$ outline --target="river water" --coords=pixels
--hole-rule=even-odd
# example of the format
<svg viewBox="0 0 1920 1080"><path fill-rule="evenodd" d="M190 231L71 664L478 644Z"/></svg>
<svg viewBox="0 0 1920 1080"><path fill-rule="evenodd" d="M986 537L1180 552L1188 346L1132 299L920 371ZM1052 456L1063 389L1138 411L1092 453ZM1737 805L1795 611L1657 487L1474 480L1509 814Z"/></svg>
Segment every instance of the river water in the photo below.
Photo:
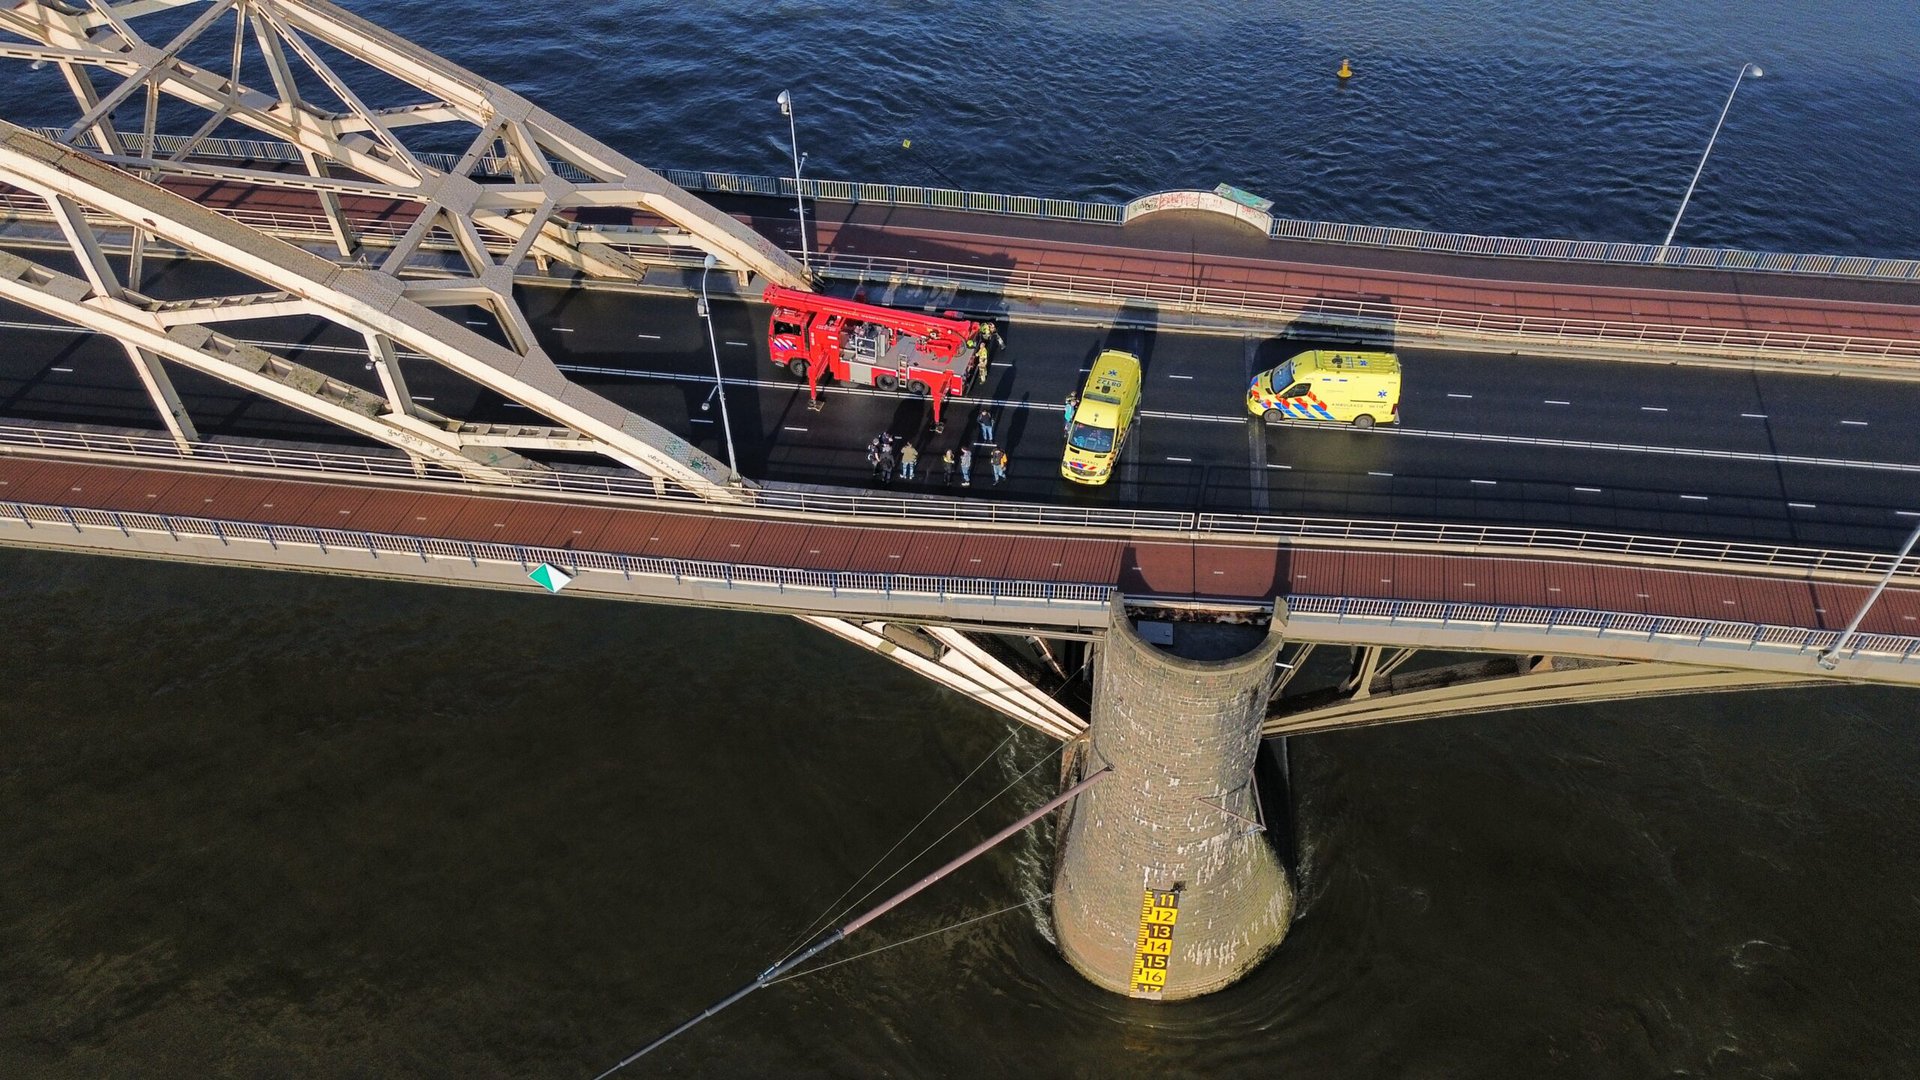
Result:
<svg viewBox="0 0 1920 1080"><path fill-rule="evenodd" d="M799 623L777 618L0 551L0 1077L590 1076L780 957L910 827L959 786L904 854L1006 792L914 866L927 867L1052 791L1051 744ZM1912 693L1840 687L1496 714L1293 741L1301 915L1274 960L1229 992L1180 1006L1143 1006L1092 990L1056 958L1042 918L1050 835L1022 837L832 953L904 944L772 987L634 1067L636 1076L1910 1077L1920 1071L1920 748ZM793 89L809 175L1106 199L1227 181L1269 197L1289 216L1491 233L1659 241L1741 62L1766 69L1741 87L1678 241L1777 250L1920 255L1908 181L1920 168L1920 22L1897 0L1591 5L1563 0L1410 0L1389 4L1053 2L478 5L395 0L349 6L503 83L650 165L773 173L790 167L777 90ZM53 84L7 69L0 86L10 120L52 111ZM1344 56L1359 74L1343 87L1330 74Z"/></svg>

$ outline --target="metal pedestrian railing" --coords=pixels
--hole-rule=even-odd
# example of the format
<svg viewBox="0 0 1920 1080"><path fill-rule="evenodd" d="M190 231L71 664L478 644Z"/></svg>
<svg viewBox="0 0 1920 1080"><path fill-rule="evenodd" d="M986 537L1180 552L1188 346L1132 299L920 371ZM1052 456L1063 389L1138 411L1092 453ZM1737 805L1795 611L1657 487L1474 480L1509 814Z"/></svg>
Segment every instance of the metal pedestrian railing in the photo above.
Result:
<svg viewBox="0 0 1920 1080"><path fill-rule="evenodd" d="M1639 535L1574 529L1325 518L1281 515L1092 507L902 495L856 490L749 488L741 505L714 504L672 484L658 490L648 477L583 469L499 470L514 481L508 485L483 483L430 463L419 466L404 457L225 442L196 442L187 453L168 437L16 424L0 426L0 453L28 451L242 471L285 472L322 480L385 480L455 486L478 497L510 499L535 494L581 495L653 509L911 524L933 528L1045 529L1094 538L1169 536L1218 541L1255 538L1308 545L1408 551L1510 551L1623 558L1638 563L1661 561L1729 572L1764 570L1830 578L1884 575L1892 568L1899 576L1920 578L1920 553L1897 564L1895 554Z"/></svg>
<svg viewBox="0 0 1920 1080"><path fill-rule="evenodd" d="M1737 354L1814 360L1833 359L1905 371L1920 367L1920 341L1852 335L1522 315L1294 294L1283 291L1017 268L1006 269L915 259L828 252L814 254L815 268L824 275L854 282L888 281L951 290L1057 298L1066 302L1111 305L1146 302L1201 314L1352 328L1434 338L1518 339L1550 346L1688 352L1717 357ZM279 236L314 242L330 242L330 227L323 215L229 207L220 211L232 220ZM695 268L700 261L679 247L619 242L619 227L595 227L619 251L646 262ZM44 203L33 196L0 192L0 215L39 219L47 214ZM356 226L365 238L391 240L407 232L410 221L356 220Z"/></svg>
<svg viewBox="0 0 1920 1080"><path fill-rule="evenodd" d="M1904 281L1920 280L1920 259L1797 253L1765 253L1716 248L1668 247L1652 244L1537 238L1520 238L1343 223L1273 218L1268 231L1270 238L1484 257L1678 267ZM798 186L808 198L1115 225L1126 222L1127 206L1120 204L906 185L803 179ZM793 178L665 168L660 174L683 189L699 192L793 198L797 184ZM204 159L298 161L298 152L288 144L255 140L206 138L192 143L193 156ZM151 149L143 132L122 132L127 147L151 156L177 153L191 141L176 135L156 135ZM455 154L422 153L415 155L433 167L448 171L458 162ZM504 176L510 172L506 160L487 156L476 167L482 174ZM582 183L592 178L563 162L557 168L566 178ZM60 129L42 128L39 133L58 139Z"/></svg>
<svg viewBox="0 0 1920 1080"><path fill-rule="evenodd" d="M0 516L0 528L17 523L27 529L113 530L130 539L136 533L217 541L224 547L242 543L304 547L325 554L365 552L370 559L435 560L514 567L527 574L543 563L578 577L590 572L617 573L628 581L637 576L731 592L930 599L938 601L1105 609L1115 592L1111 584L1031 581L791 568L286 525L17 502L9 502ZM1837 645L1844 632L1766 624L1583 609L1295 595L1286 598L1289 622L1415 626L1472 632L1519 631L1551 637L1639 641L1814 657ZM1920 656L1920 636L1855 633L1840 658L1906 665Z"/></svg>
<svg viewBox="0 0 1920 1080"><path fill-rule="evenodd" d="M1105 608L1114 592L1109 584L800 569L359 531L15 502L1 503L0 525L18 524L28 529L113 530L129 538L135 533L216 540L224 546L255 541L276 550L289 544L322 552L364 552L375 561L386 556L429 563L446 560L516 566L526 573L543 563L577 576L585 572L619 573L626 579L643 576L731 591L768 590L850 595L893 596L1045 606L1059 604Z"/></svg>
<svg viewBox="0 0 1920 1080"><path fill-rule="evenodd" d="M1871 336L1517 314L1308 295L1270 289L1017 268L1008 269L928 260L823 252L814 261L821 274L860 283L883 281L995 295L1013 294L1106 305L1142 302L1214 317L1284 322L1442 340L1523 341L1539 347L1689 354L1716 359L1732 356L1819 361L1845 360L1852 366L1907 374L1920 367L1920 341ZM1665 264L1769 269L1848 276L1914 278L1919 265L1910 261L1669 249ZM1469 246L1492 244L1499 252L1536 251L1534 257L1646 263L1658 249L1650 246L1464 237ZM231 207L221 213L247 226L301 242L330 243L330 224L319 214ZM692 268L700 263L687 249L638 241L641 230L594 225L593 233L636 260ZM52 220L37 197L0 192L0 216ZM363 237L380 244L406 233L410 220L356 220ZM1374 238L1400 236L1413 246L1450 235L1375 228L1338 226ZM765 185L793 182L749 177L737 178L756 195ZM959 208L1001 213L984 203L1013 196L993 196ZM905 192L938 190L850 184ZM636 236L635 242L621 243L622 232Z"/></svg>

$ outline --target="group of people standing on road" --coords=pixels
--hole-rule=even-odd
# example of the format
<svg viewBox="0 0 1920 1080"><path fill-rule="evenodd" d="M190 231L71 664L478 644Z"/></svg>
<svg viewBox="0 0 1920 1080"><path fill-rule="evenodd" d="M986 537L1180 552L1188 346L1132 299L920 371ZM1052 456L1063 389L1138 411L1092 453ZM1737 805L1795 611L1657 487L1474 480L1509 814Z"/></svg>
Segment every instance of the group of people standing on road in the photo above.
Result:
<svg viewBox="0 0 1920 1080"><path fill-rule="evenodd" d="M995 419L989 409L981 408L975 419L977 438L963 441L957 449L950 448L943 451L940 458L939 486L971 487L976 451L981 454L991 469L992 483L997 485L1007 477L1009 458L995 440ZM874 482L884 486L891 483L897 471L902 480L915 480L920 452L911 439L884 432L869 440L867 455Z"/></svg>
<svg viewBox="0 0 1920 1080"><path fill-rule="evenodd" d="M970 487L976 455L982 456L990 468L993 484L997 485L1007 478L1009 458L996 439L996 419L989 408L982 407L973 419L974 439L963 437L959 446L942 451L938 459L940 470L936 480L940 487ZM891 483L897 473L900 479L910 481L917 479L920 450L911 439L883 431L869 442L866 450L874 482L883 486ZM963 345L970 362L969 385L976 378L985 381L991 350L1003 344L1002 334L993 322L983 322Z"/></svg>

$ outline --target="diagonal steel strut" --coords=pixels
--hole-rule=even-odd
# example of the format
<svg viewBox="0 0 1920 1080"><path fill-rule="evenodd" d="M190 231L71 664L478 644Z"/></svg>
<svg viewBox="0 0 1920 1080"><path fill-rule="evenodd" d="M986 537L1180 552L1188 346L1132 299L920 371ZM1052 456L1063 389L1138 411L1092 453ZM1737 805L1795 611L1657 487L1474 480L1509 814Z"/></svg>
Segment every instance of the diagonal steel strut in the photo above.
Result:
<svg viewBox="0 0 1920 1080"><path fill-rule="evenodd" d="M128 229L141 229L242 274L287 298L272 301L277 314L304 314L327 320L363 336L377 335L550 418L585 437L580 443L645 473L666 478L706 498L737 499L741 494L726 485L727 467L670 432L568 381L536 345L521 353L466 329L408 298L399 279L375 271L345 268L247 227L85 154L0 120L0 179L56 202L64 200ZM182 363L199 363L184 356L220 339L202 325L167 318L164 305L129 290L102 287L41 267L34 273L14 267L12 292L25 304ZM310 395L279 396L289 404L416 454L452 447L456 467L497 473L493 462L474 463L455 432L437 432L416 417L382 408L365 416L371 425L316 405ZM210 365L211 372L235 382L233 365ZM260 293L233 299L242 306L262 303ZM98 266L84 249L74 252L83 265ZM256 381L247 385L258 392L279 394Z"/></svg>

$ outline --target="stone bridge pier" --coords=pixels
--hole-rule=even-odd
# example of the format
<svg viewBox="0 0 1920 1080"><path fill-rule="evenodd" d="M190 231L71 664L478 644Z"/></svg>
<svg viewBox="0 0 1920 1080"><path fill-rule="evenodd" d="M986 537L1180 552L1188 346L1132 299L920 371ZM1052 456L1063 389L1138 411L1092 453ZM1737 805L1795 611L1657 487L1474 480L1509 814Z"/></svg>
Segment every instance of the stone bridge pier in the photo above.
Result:
<svg viewBox="0 0 1920 1080"><path fill-rule="evenodd" d="M1104 989L1144 999L1175 1000L1211 993L1237 981L1270 953L1286 935L1293 909L1293 891L1278 853L1259 824L1253 773L1285 622L1277 617L1263 634L1257 627L1177 623L1171 624L1173 641L1165 648L1146 641L1117 598L1111 628L1098 650L1091 724L1077 767L1082 776L1108 763L1116 774L1080 795L1062 834L1053 905L1059 948L1072 966Z"/></svg>

